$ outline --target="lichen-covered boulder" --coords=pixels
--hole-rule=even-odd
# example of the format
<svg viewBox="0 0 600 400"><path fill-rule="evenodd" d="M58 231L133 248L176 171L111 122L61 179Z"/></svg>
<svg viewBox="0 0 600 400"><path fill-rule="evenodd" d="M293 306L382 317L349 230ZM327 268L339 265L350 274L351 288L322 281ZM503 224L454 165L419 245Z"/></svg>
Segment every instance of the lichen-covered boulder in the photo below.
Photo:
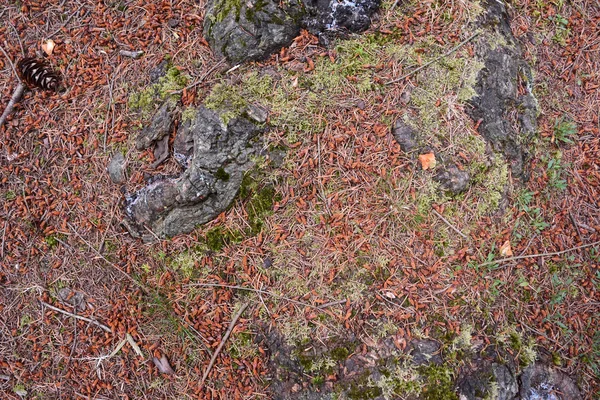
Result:
<svg viewBox="0 0 600 400"><path fill-rule="evenodd" d="M201 107L193 119L183 122L178 131L178 136L185 138L181 142L185 144L186 154L179 154L178 161L187 168L181 176L177 177L158 176L153 178L148 185L137 192L126 197L125 213L126 217L124 224L134 237L140 237L145 241L170 237L183 233L189 233L197 226L213 219L228 208L239 191L244 174L252 165L250 157L255 151L254 142L261 130L252 120L245 116L240 116L224 123L217 112Z"/></svg>
<svg viewBox="0 0 600 400"><path fill-rule="evenodd" d="M305 7L307 11L306 15L303 20L303 26L312 33L319 36L322 43L327 44L331 36L335 36L340 33L349 32L357 33L362 32L369 28L372 17L379 8L382 0L304 0Z"/></svg>
<svg viewBox="0 0 600 400"><path fill-rule="evenodd" d="M247 61L264 59L283 47L288 46L299 33L302 27L319 36L326 42L328 37L336 35L340 32L362 32L370 26L372 16L379 8L381 0L346 0L341 2L337 0L294 0L282 2L271 0L208 0L204 25L204 35L214 52L224 57L231 63L239 63Z"/></svg>
<svg viewBox="0 0 600 400"><path fill-rule="evenodd" d="M529 65L524 61L520 47L513 35L509 23L509 18L504 3L496 1L487 1L486 11L480 22L481 27L489 31L476 42L475 50L477 57L483 60L485 66L479 74L475 88L477 95L469 101L473 107L467 111L475 121L479 121L478 131L492 146L494 150L503 153L510 163L513 176L527 178L525 164L528 158L526 148L537 129L537 102L532 93L532 75Z"/></svg>
<svg viewBox="0 0 600 400"><path fill-rule="evenodd" d="M204 23L204 35L214 52L225 57L230 63L240 63L245 61L262 59L290 43L300 33L300 20L304 12L303 4L295 0L286 3L286 7L281 7L279 2L274 0L209 0L206 10L206 15Z"/></svg>

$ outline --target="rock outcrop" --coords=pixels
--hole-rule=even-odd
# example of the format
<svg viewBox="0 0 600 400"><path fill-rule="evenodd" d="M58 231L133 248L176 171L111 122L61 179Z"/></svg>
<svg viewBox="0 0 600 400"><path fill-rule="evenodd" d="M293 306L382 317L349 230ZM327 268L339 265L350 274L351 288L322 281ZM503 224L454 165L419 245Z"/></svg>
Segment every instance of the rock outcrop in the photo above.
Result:
<svg viewBox="0 0 600 400"><path fill-rule="evenodd" d="M204 25L204 35L214 52L224 57L231 63L241 63L246 61L263 59L291 43L303 27L321 37L323 42L328 42L328 38L338 33L363 31L369 27L373 15L379 8L380 0L337 1L297 0L282 3L274 0L250 0L243 2L239 0L209 0Z"/></svg>
<svg viewBox="0 0 600 400"><path fill-rule="evenodd" d="M256 139L261 130L254 121L243 115L224 123L217 112L201 107L193 119L182 123L179 128L175 146L176 158L185 169L180 177L154 176L148 185L139 191L126 197L125 211L126 215L125 225L134 237L140 237L146 241L174 236L178 234L191 232L195 227L213 219L229 207L239 190L244 174L252 165L250 157L254 152Z"/></svg>
<svg viewBox="0 0 600 400"><path fill-rule="evenodd" d="M511 32L508 15L504 3L491 0L486 2L486 11L480 22L481 28L492 32L483 36L476 44L475 49L478 58L482 59L485 65L478 77L475 88L477 95L470 101L472 108L468 112L473 119L479 122L478 131L492 146L495 150L504 154L510 163L513 176L527 178L525 165L528 158L527 145L531 140L537 129L537 102L532 93L532 74L529 66L523 59L520 47Z"/></svg>

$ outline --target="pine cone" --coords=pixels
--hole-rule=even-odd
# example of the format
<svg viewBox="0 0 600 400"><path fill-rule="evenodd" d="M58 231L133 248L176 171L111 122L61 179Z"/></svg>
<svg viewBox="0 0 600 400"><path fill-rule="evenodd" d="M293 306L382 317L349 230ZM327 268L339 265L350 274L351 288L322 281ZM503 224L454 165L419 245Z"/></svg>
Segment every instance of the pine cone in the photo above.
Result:
<svg viewBox="0 0 600 400"><path fill-rule="evenodd" d="M36 87L46 90L57 91L60 85L60 75L54 71L46 61L29 57L19 60L17 67L17 71L21 80L31 88Z"/></svg>

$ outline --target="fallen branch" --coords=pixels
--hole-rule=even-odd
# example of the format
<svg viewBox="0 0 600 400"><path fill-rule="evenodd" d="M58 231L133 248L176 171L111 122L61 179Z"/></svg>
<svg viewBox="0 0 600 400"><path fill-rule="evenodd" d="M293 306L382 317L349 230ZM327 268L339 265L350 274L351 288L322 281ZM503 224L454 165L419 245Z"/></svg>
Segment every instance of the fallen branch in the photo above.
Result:
<svg viewBox="0 0 600 400"><path fill-rule="evenodd" d="M447 52L408 73L396 79L389 81L385 83L387 85L401 81L408 77L409 77L416 73L441 59L446 57L453 53L466 44L481 34L481 32L477 32L468 38L464 40L451 49Z"/></svg>
<svg viewBox="0 0 600 400"><path fill-rule="evenodd" d="M0 128L1 128L9 114L13 111L15 105L21 98L23 94L25 89L25 85L20 81L14 92L10 100L3 113L0 117Z"/></svg>
<svg viewBox="0 0 600 400"><path fill-rule="evenodd" d="M225 343L228 339L231 334L236 323L243 313L248 306L248 304L243 304L234 316L230 324L219 345L216 350L212 356L208 366L205 371L201 380L200 385L203 385L215 362Z"/></svg>
<svg viewBox="0 0 600 400"><path fill-rule="evenodd" d="M500 264L516 260L533 258L554 256L561 255L570 252L594 246L600 244L600 240L595 242L591 243L571 248L562 251L536 254L516 256L493 261L490 261L479 264L479 266L483 266L495 264Z"/></svg>
<svg viewBox="0 0 600 400"><path fill-rule="evenodd" d="M85 317L77 315L61 309L53 306L45 302L40 300L40 303L45 306L57 312L64 314L68 316L88 322L97 326L105 331L112 334L112 330L107 326L102 324L95 320Z"/></svg>

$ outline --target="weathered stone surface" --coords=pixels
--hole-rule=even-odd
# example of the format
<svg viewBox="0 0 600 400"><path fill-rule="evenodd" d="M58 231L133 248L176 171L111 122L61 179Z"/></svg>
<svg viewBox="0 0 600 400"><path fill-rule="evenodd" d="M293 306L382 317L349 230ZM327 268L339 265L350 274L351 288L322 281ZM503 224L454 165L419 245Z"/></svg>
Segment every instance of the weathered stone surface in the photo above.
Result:
<svg viewBox="0 0 600 400"><path fill-rule="evenodd" d="M460 194L465 191L468 187L470 180L470 174L466 171L461 171L458 167L454 165L450 165L440 172L433 178L440 183L442 189L449 192L454 195Z"/></svg>
<svg viewBox="0 0 600 400"><path fill-rule="evenodd" d="M378 10L381 0L345 0L341 2L334 0L293 0L289 2L280 2L272 0L249 0L244 2L237 0L209 0L204 25L204 35L214 52L226 58L229 62L234 63L263 59L287 45L299 34L301 28L306 28L312 33L320 36L326 44L327 38L341 32L362 32L370 26L372 15Z"/></svg>
<svg viewBox="0 0 600 400"><path fill-rule="evenodd" d="M150 168L155 168L164 162L168 158L169 154L169 136L165 135L162 139L158 140L155 144L155 149L154 147L153 153L155 160L152 164Z"/></svg>
<svg viewBox="0 0 600 400"><path fill-rule="evenodd" d="M583 398L578 388L571 378L562 372L543 364L536 364L527 367L520 377L521 384L519 394L521 399L530 400L579 400Z"/></svg>
<svg viewBox="0 0 600 400"><path fill-rule="evenodd" d="M482 400L493 393L493 398L497 400L512 400L518 394L519 388L517 383L517 379L512 368L507 365L495 363L485 363L474 371L460 379L458 383L458 391L462 400Z"/></svg>
<svg viewBox="0 0 600 400"><path fill-rule="evenodd" d="M255 152L252 141L260 131L252 122L245 117L234 118L225 126L217 113L203 107L198 110L195 119L181 124L178 134L185 138L181 141L189 145L190 138L193 143L192 152L183 163L187 168L180 177L154 177L148 186L127 197L125 210L127 218L126 225L133 235L149 241L156 237L163 238L190 232L197 226L213 219L229 207L240 187L243 175L252 165L249 156Z"/></svg>
<svg viewBox="0 0 600 400"><path fill-rule="evenodd" d="M489 142L495 150L504 154L510 163L513 176L527 178L525 164L528 157L526 147L536 130L537 103L531 92L532 77L530 68L523 59L521 50L510 29L508 16L504 3L497 1L487 1L485 14L481 22L482 27L497 35L485 34L475 47L477 57L483 60L485 66L479 74L475 88L477 95L470 101L473 108L467 111L475 121L480 121L478 129L480 134ZM499 35L506 44L491 43L498 40ZM511 120L512 115L516 116L516 120ZM524 94L520 95L520 89Z"/></svg>
<svg viewBox="0 0 600 400"><path fill-rule="evenodd" d="M299 21L304 11L301 4L293 0L285 9L280 7L278 1L272 0L251 0L247 1L225 0L210 0L207 5L204 26L204 35L214 52L225 57L232 63L240 63L245 61L262 59L290 43L300 33L300 26Z"/></svg>
<svg viewBox="0 0 600 400"><path fill-rule="evenodd" d="M412 362L416 365L423 365L431 363L440 364L442 363L442 359L440 353L440 349L441 347L438 341L424 339L422 340L415 339L410 343L408 352L412 357Z"/></svg>
<svg viewBox="0 0 600 400"><path fill-rule="evenodd" d="M177 107L177 102L172 98L168 98L161 106L154 115L149 125L142 130L136 139L136 149L143 150L148 148L157 141L160 140L169 133L173 123L175 111Z"/></svg>
<svg viewBox="0 0 600 400"><path fill-rule="evenodd" d="M124 156L121 152L118 152L113 155L107 167L107 171L112 182L118 184L125 182L125 172L126 160Z"/></svg>
<svg viewBox="0 0 600 400"><path fill-rule="evenodd" d="M417 147L417 134L416 130L401 119L397 119L392 129L392 133L395 139L399 144L401 148L404 152L409 152Z"/></svg>
<svg viewBox="0 0 600 400"><path fill-rule="evenodd" d="M372 17L379 8L382 0L344 0L340 1L336 0L304 0L307 13L302 22L304 27L308 29L310 32L319 36L322 43L327 45L332 37L349 32L359 33L365 30L370 26Z"/></svg>

